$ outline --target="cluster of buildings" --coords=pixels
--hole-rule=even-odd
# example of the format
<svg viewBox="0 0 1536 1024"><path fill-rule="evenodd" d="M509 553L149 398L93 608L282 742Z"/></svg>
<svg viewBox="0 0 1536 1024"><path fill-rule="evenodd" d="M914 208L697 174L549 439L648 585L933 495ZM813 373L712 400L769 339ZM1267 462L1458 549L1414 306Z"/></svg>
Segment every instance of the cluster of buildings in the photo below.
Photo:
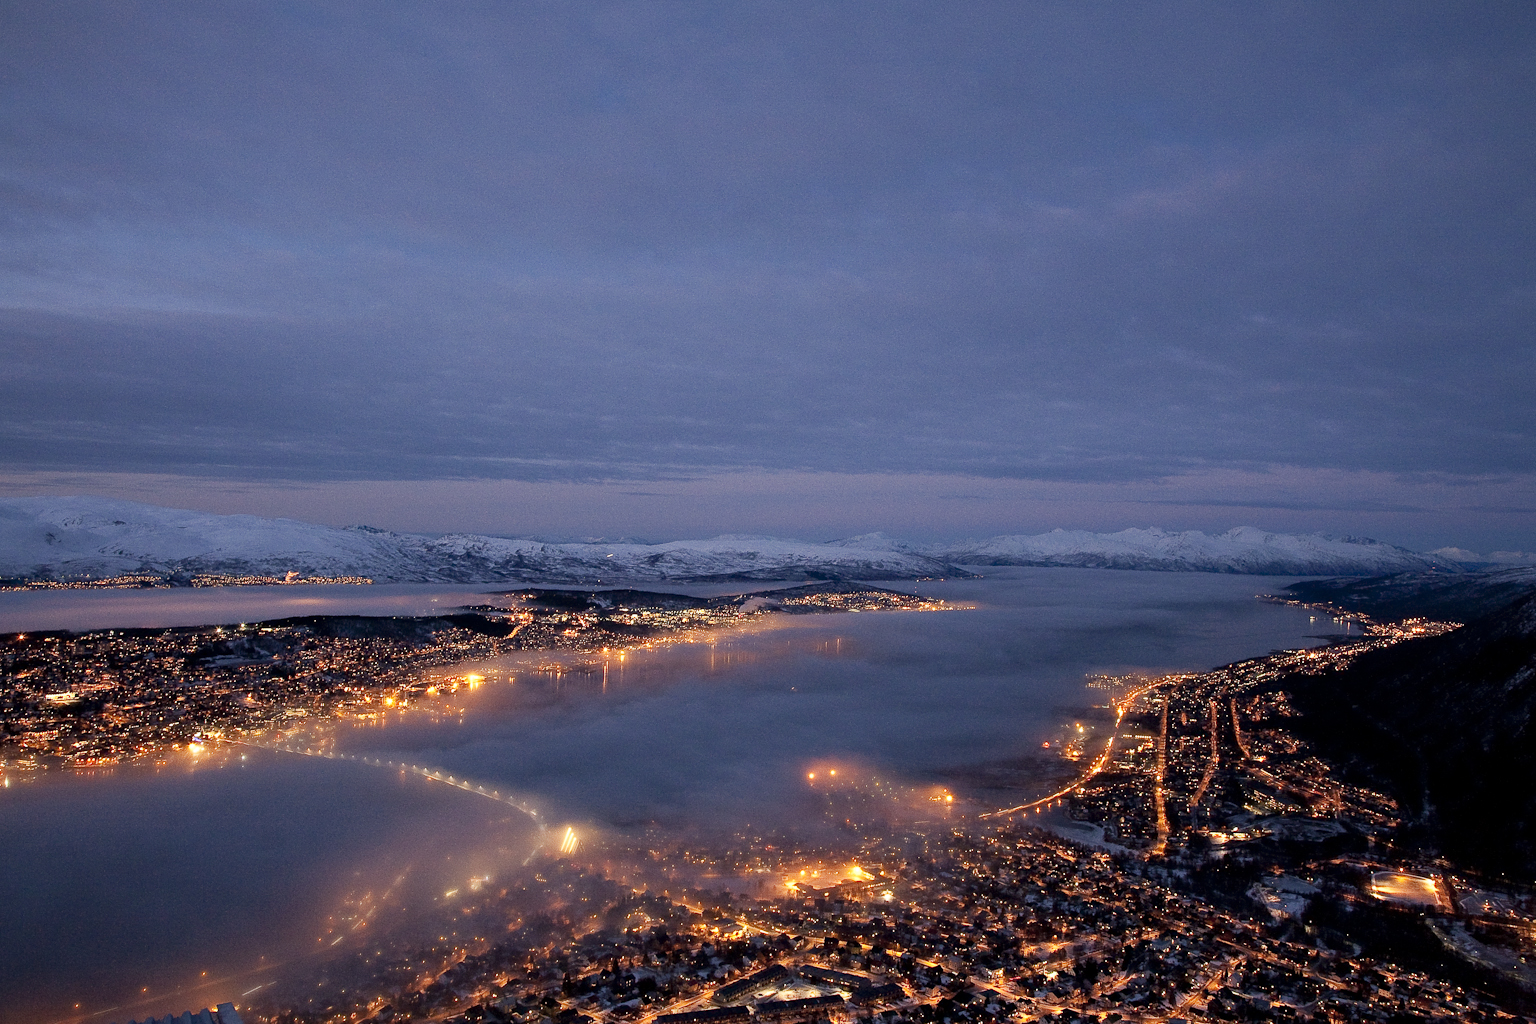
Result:
<svg viewBox="0 0 1536 1024"><path fill-rule="evenodd" d="M764 898L699 888L641 892L567 859L539 868L546 905L564 909L500 936L489 925L508 916L530 921L526 902L515 911L490 894L483 906L465 913L458 946L396 959L369 996L352 1003L312 995L264 1012L276 1024L429 1018L479 1024L741 1024L764 1022L862 1021L868 1024L1009 1024L1028 1021L1259 1020L1312 1022L1515 1021L1530 1002L1491 971L1466 963L1448 970L1436 955L1434 927L1472 926L1446 909L1384 900L1371 890L1380 870L1368 857L1329 855L1325 843L1256 837L1215 856L1188 853L1152 858L1093 850L1030 826L953 824L925 835L891 832L878 845L861 839L862 852L895 887L894 898L787 894ZM1250 890L1306 893L1316 911L1276 916ZM1510 896L1504 919L1512 924L1532 908ZM369 990L355 975L346 982L353 994Z"/></svg>
<svg viewBox="0 0 1536 1024"><path fill-rule="evenodd" d="M1085 1021L1502 1022L1536 1011L1536 976L1524 963L1536 949L1536 900L1527 889L1477 878L1398 850L1396 808L1386 795L1342 779L1287 727L1295 713L1277 680L1440 627L1413 623L1369 629L1360 641L1240 663L1214 673L1118 682L1104 715L1071 725L1081 776L1058 795L987 817L969 816L947 802L922 820L891 811L898 798L874 786L862 802L830 787L822 842L806 846L781 833L668 842L659 835L593 846L537 869L518 891L546 911L487 900L463 911L453 947L396 957L390 980L362 1002L325 1004L312 995L269 1011L276 1024L329 1024L428 1017L475 1024L816 1024L1009 1024L1028 1021Z"/></svg>
<svg viewBox="0 0 1536 1024"><path fill-rule="evenodd" d="M107 577L72 580L35 579L15 580L0 580L0 590L115 589L147 589L189 587L303 585L368 585L373 583L372 578L361 576L302 576L295 571L279 576L262 574L172 573L140 572Z"/></svg>
<svg viewBox="0 0 1536 1024"><path fill-rule="evenodd" d="M1102 825L1104 841L1134 850L1161 852L1170 840L1193 835L1216 840L1245 828L1244 816L1289 816L1318 819L1344 819L1373 834L1388 834L1400 825L1396 803L1384 793L1346 782L1286 726L1297 714L1281 686L1286 678L1344 667L1365 652L1455 628L1455 624L1413 619L1387 625L1362 618L1361 639L1239 662L1210 673L1172 675L1153 680L1132 678L1095 680L1099 688L1122 695L1093 720L1075 723L1057 744L1064 754L1087 761L1096 751L1103 751L1094 771L1069 793L1075 819Z"/></svg>
<svg viewBox="0 0 1536 1024"><path fill-rule="evenodd" d="M462 628L441 629L423 637L326 635L311 624L277 624L12 635L0 639L0 772L103 766L144 757L162 757L173 749L192 748L247 732L283 726L305 718L346 713L377 713L393 693L404 697L423 689L422 670L497 653L507 641Z"/></svg>
<svg viewBox="0 0 1536 1024"><path fill-rule="evenodd" d="M160 1018L149 1017L142 1022L130 1020L130 1024L243 1024L242 1018L233 1004L227 1002L218 1004L217 1008L212 1010L205 1008L197 1012L185 1011L178 1015L173 1014Z"/></svg>
<svg viewBox="0 0 1536 1024"><path fill-rule="evenodd" d="M828 812L813 845L779 833L669 841L659 834L568 847L511 878L457 895L434 942L380 935L286 987L274 985L246 1015L269 1024L380 1024L427 1019L462 1024L1003 1024L1052 1021L1508 1022L1536 1009L1536 978L1524 961L1536 948L1536 902L1529 890L1478 878L1397 851L1398 812L1388 796L1344 779L1287 727L1296 714L1279 684L1289 673L1315 671L1439 625L1369 626L1361 641L1242 662L1213 673L1104 683L1114 698L1102 714L1072 724L1058 748L1076 756L1080 775L1061 791L986 817L970 816L946 794L915 818L909 797L876 778L824 788ZM430 669L517 648L599 650L619 636L682 635L740 616L740 609L659 608L529 602L506 616L499 634L452 626L414 636L331 636L303 624L7 637L1 645L3 758L52 757L65 764L141 754L222 731L285 723L297 714L371 713L434 690ZM241 1024L222 1007L159 1024Z"/></svg>
<svg viewBox="0 0 1536 1024"><path fill-rule="evenodd" d="M509 609L489 607L437 619L301 619L226 626L27 633L0 636L0 773L104 766L263 730L286 727L306 718L391 712L439 691L439 669L517 651L542 650L586 653L695 638L742 621L742 608L726 603L700 607L644 603L596 603L583 598L566 603L531 600ZM921 600L879 590L856 590L791 598L817 611L902 607Z"/></svg>
<svg viewBox="0 0 1536 1024"><path fill-rule="evenodd" d="M829 589L819 592L799 593L782 599L778 604L786 610L817 611L935 610L957 607L941 600L923 598L895 592L876 590L857 590L841 591ZM807 591L812 588L796 588Z"/></svg>

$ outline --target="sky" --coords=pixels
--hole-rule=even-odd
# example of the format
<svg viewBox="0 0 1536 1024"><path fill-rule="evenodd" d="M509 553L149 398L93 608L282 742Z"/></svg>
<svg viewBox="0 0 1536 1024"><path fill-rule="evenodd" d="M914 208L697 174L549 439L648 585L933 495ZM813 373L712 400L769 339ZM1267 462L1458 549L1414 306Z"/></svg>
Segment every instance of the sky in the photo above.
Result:
<svg viewBox="0 0 1536 1024"><path fill-rule="evenodd" d="M919 538L1141 526L1362 534L1421 548L1536 550L1536 8L1528 4L698 3L0 3L0 494L99 493L187 507L429 531L672 538L741 531L819 538L878 530Z"/></svg>

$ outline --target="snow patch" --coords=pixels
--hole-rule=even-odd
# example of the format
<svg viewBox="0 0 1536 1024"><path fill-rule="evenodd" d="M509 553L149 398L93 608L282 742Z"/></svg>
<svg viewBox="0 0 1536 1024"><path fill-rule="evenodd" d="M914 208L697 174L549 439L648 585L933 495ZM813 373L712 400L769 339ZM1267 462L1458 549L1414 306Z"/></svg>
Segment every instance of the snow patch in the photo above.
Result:
<svg viewBox="0 0 1536 1024"><path fill-rule="evenodd" d="M467 534L436 536L396 533L369 527L334 528L285 519L212 514L90 496L0 499L0 577L31 579L88 579L138 572L367 576L381 582L609 582L813 579L908 579L969 574L956 566L1056 566L1288 575L1367 576L1432 569L1461 570L1460 549L1424 554L1366 539L1286 535L1241 526L1217 535L1146 528L1105 534L1059 529L1040 535L1012 535L955 544L917 545L879 533L820 543L747 535L659 543L589 541L562 543Z"/></svg>

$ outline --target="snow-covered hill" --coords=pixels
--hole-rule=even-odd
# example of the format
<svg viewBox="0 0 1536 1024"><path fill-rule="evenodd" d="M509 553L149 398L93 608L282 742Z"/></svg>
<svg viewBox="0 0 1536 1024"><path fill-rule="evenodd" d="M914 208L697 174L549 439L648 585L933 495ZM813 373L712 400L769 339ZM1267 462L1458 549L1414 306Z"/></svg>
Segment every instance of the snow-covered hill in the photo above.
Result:
<svg viewBox="0 0 1536 1024"><path fill-rule="evenodd" d="M658 544L555 544L472 535L429 536L378 531L367 527L333 528L284 519L217 515L94 497L0 498L0 577L32 579L87 579L141 571L182 575L197 573L366 576L380 582L543 582L858 579L907 579L958 574L954 567L917 552L881 551L767 538L729 537Z"/></svg>
<svg viewBox="0 0 1536 1024"><path fill-rule="evenodd" d="M827 543L733 536L658 544L549 543L471 535L432 536L387 532L366 527L334 528L284 519L217 515L95 497L0 498L0 577L16 579L88 579L145 571L168 576L201 573L282 575L367 576L381 582L595 582L840 579L871 580L964 575L963 565L1033 565L1297 575L1369 575L1459 566L1447 560L1372 541L1274 534L1243 527L1217 536L1136 529L1107 535L1061 530L1036 536L1012 536L962 544L919 546L876 534Z"/></svg>
<svg viewBox="0 0 1536 1024"><path fill-rule="evenodd" d="M1469 622L1490 614L1536 592L1536 566L1519 566L1452 574L1441 572L1407 573L1367 578L1310 580L1290 585L1287 589L1288 596L1311 603L1327 603L1388 619L1422 616L1441 620Z"/></svg>
<svg viewBox="0 0 1536 1024"><path fill-rule="evenodd" d="M1376 575L1441 568L1460 569L1457 562L1366 539L1268 533L1251 527L1239 527L1215 536L1197 531L1169 532L1158 529L1130 529L1111 534L1061 530L1035 536L1003 536L980 542L929 549L932 556L968 565L1039 565L1285 575Z"/></svg>

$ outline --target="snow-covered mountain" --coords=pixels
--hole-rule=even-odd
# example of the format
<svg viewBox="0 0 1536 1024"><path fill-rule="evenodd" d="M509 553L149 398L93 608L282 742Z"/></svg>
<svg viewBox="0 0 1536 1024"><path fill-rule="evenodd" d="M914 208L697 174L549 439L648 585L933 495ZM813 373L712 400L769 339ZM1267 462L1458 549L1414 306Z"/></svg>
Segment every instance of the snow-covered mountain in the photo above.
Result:
<svg viewBox="0 0 1536 1024"><path fill-rule="evenodd" d="M967 575L954 567L917 552L882 551L768 538L730 536L659 544L548 543L473 535L431 536L395 533L364 527L338 528L244 515L218 515L94 497L0 498L0 577L31 579L88 579L145 571L168 575L203 573L323 576L367 576L379 582L557 582L857 579L865 580Z"/></svg>
<svg viewBox="0 0 1536 1024"><path fill-rule="evenodd" d="M88 496L0 499L0 577L15 579L87 579L147 571L170 577L203 573L323 576L368 576L379 582L604 582L819 579L874 580L966 575L958 566L1033 565L1297 575L1373 575L1459 565L1374 541L1274 534L1243 527L1217 536L1138 529L1106 535L1062 530L1036 536L1010 536L963 544L913 545L878 534L825 543L736 536L663 543L551 543L463 534L438 537L388 532L365 527L338 528L244 515L218 515Z"/></svg>
<svg viewBox="0 0 1536 1024"><path fill-rule="evenodd" d="M1311 603L1325 603L1360 611L1379 618L1392 619L1421 616L1448 621L1470 622L1492 613L1536 592L1536 566L1518 566L1458 573L1433 572L1396 574L1389 576L1366 578L1313 580L1295 583L1285 589L1289 596Z"/></svg>
<svg viewBox="0 0 1536 1024"><path fill-rule="evenodd" d="M1460 563L1471 568L1484 569L1496 569L1514 567L1536 567L1536 552L1510 551L1495 550L1486 555L1481 554L1456 547L1447 547L1434 550L1429 554Z"/></svg>
<svg viewBox="0 0 1536 1024"><path fill-rule="evenodd" d="M969 544L934 547L926 552L938 558L968 565L1034 565L1286 575L1380 575L1436 568L1458 570L1458 562L1367 539L1269 533L1250 527L1239 527L1215 536L1197 531L1169 532L1158 529L1129 529L1113 534L1060 530L1033 536L1004 536Z"/></svg>

